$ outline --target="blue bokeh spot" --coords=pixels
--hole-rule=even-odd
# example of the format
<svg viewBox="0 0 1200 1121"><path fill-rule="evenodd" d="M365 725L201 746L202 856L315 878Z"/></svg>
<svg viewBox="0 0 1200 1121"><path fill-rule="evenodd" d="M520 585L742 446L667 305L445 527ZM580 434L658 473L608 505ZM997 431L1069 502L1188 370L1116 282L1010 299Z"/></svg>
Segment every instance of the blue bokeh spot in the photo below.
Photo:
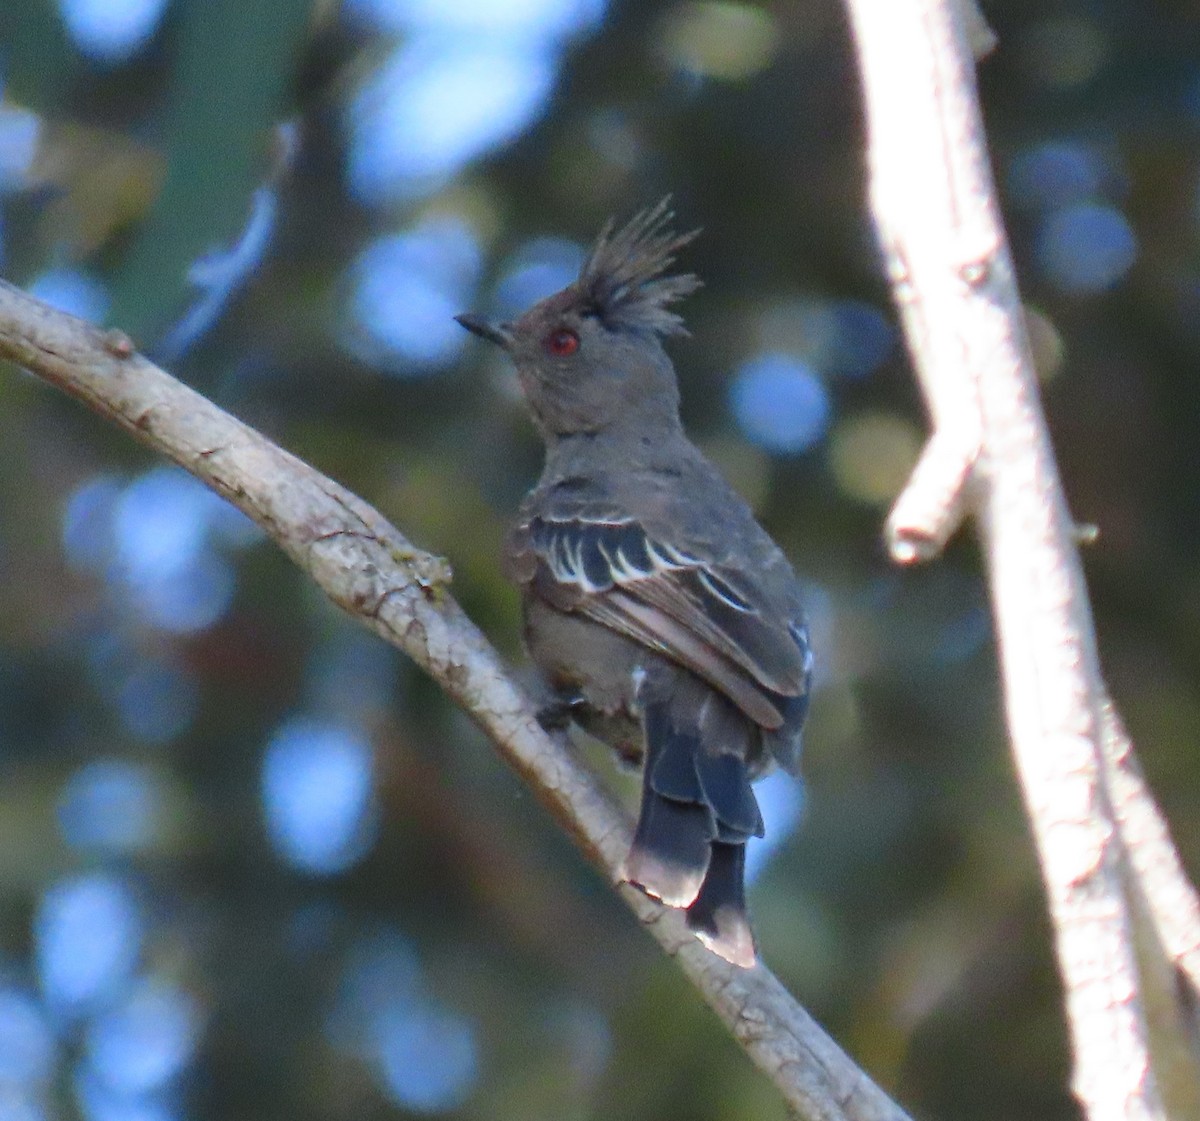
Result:
<svg viewBox="0 0 1200 1121"><path fill-rule="evenodd" d="M1036 253L1039 264L1048 281L1066 294L1087 295L1106 291L1120 282L1136 261L1138 254L1138 240L1126 216L1116 207L1098 203L1079 203L1054 212L1048 216L1037 238Z"/></svg>
<svg viewBox="0 0 1200 1121"><path fill-rule="evenodd" d="M80 52L95 60L108 63L122 62L133 56L146 44L153 33L166 6L167 0L59 0L59 8L68 33Z"/></svg>
<svg viewBox="0 0 1200 1121"><path fill-rule="evenodd" d="M781 770L776 770L754 786L755 793L765 825L765 837L751 838L747 844L746 863L746 882L753 882L767 865L772 857L795 831L803 813L805 794L803 782Z"/></svg>
<svg viewBox="0 0 1200 1121"><path fill-rule="evenodd" d="M42 127L39 117L29 110L0 102L0 197L8 190L17 190L23 186L37 153Z"/></svg>
<svg viewBox="0 0 1200 1121"><path fill-rule="evenodd" d="M533 304L565 287L576 279L584 259L584 250L574 242L557 238L538 238L521 247L503 266L494 299L494 311L500 318L512 318L524 312Z"/></svg>
<svg viewBox="0 0 1200 1121"><path fill-rule="evenodd" d="M394 928L383 928L366 935L353 945L347 955L335 1000L326 1025L328 1036L336 1046L369 1059L375 1053L369 1026L395 1002L412 999L423 990L423 972L417 951L411 941Z"/></svg>
<svg viewBox="0 0 1200 1121"><path fill-rule="evenodd" d="M472 232L463 222L453 219L436 219L406 233L379 238L362 253L351 268L351 308L354 333L347 338L347 345L360 357L399 375L424 374L449 362L462 351L467 338L453 317L470 305L482 266L481 252Z"/></svg>
<svg viewBox="0 0 1200 1121"><path fill-rule="evenodd" d="M149 622L165 631L182 634L198 632L211 627L225 615L231 605L236 587L234 569L227 559L213 552L206 551L199 554L188 563L145 578L135 588L135 603Z"/></svg>
<svg viewBox="0 0 1200 1121"><path fill-rule="evenodd" d="M126 883L114 876L95 872L62 880L51 886L43 896L34 918L35 958L42 989L51 1006L66 1013L85 1011L111 1001L127 983L139 956L144 931L141 911Z"/></svg>
<svg viewBox="0 0 1200 1121"><path fill-rule="evenodd" d="M733 413L739 425L750 440L773 453L796 454L809 449L824 436L830 422L831 404L825 385L807 364L785 354L767 354L746 362L735 372L730 391Z"/></svg>
<svg viewBox="0 0 1200 1121"><path fill-rule="evenodd" d="M73 1087L80 1114L84 1121L184 1121L175 1094L157 1095L130 1095L114 1091L99 1078L89 1062L83 1061L76 1067Z"/></svg>
<svg viewBox="0 0 1200 1121"><path fill-rule="evenodd" d="M345 10L352 16L372 24L380 30L401 33L419 30L439 30L511 38L558 39L590 29L600 21L606 6L605 0L457 0L454 4L441 0L345 0Z"/></svg>
<svg viewBox="0 0 1200 1121"><path fill-rule="evenodd" d="M132 853L147 847L156 837L163 811L163 793L155 772L146 766L121 759L102 759L88 763L74 774L65 785L58 803L58 818L60 829L67 843L78 850L110 854Z"/></svg>
<svg viewBox="0 0 1200 1121"><path fill-rule="evenodd" d="M103 575L120 595L151 624L169 632L188 633L205 629L220 619L230 607L236 588L235 571L223 550L246 547L264 538L263 532L243 514L181 469L163 466L152 469L127 484L108 475L98 475L78 487L67 502L63 518L62 536L64 552L73 567ZM156 740L164 737L150 730L144 738Z"/></svg>
<svg viewBox="0 0 1200 1121"><path fill-rule="evenodd" d="M101 281L80 271L67 268L56 268L44 272L32 281L28 289L31 295L61 310L93 323L102 323L109 311L110 297L107 289Z"/></svg>
<svg viewBox="0 0 1200 1121"><path fill-rule="evenodd" d="M120 559L130 580L135 583L150 578L165 569L179 569L192 562L204 547L213 506L221 500L191 476L179 469L163 466L149 471L127 485L114 512L114 530Z"/></svg>
<svg viewBox="0 0 1200 1121"><path fill-rule="evenodd" d="M113 509L113 531L120 574L131 593L134 604L154 625L177 634L204 630L223 617L233 599L236 583L232 564L211 545L211 527L228 522L224 501L184 471L165 467L151 470L128 485Z"/></svg>
<svg viewBox="0 0 1200 1121"><path fill-rule="evenodd" d="M367 203L384 203L432 189L473 159L515 138L545 109L553 89L556 62L545 47L523 41L494 40L476 36L422 34L404 44L366 84L350 108L349 177L353 191Z"/></svg>
<svg viewBox="0 0 1200 1121"><path fill-rule="evenodd" d="M479 1076L479 1049L475 1027L469 1019L447 1008L428 992L425 975L414 944L394 928L383 928L368 934L350 949L325 1030L331 1042L341 1050L353 1054L370 1066L388 1097L404 1109L419 1113L436 1113L456 1109L468 1098Z"/></svg>
<svg viewBox="0 0 1200 1121"><path fill-rule="evenodd" d="M1095 197L1112 174L1106 158L1090 143L1080 140L1048 140L1021 150L1009 163L1007 178L1007 190L1014 203L1025 208L1058 208Z"/></svg>
<svg viewBox="0 0 1200 1121"><path fill-rule="evenodd" d="M122 482L113 476L101 474L90 479L78 487L68 499L64 513L62 533L63 545L68 562L76 569L105 574L115 557L115 542L112 525L115 508L123 488Z"/></svg>
<svg viewBox="0 0 1200 1121"><path fill-rule="evenodd" d="M57 1044L44 1012L31 994L14 988L0 988L0 1098L6 1088L35 1088L49 1083L53 1077L57 1058ZM0 1108L0 1119L6 1115Z"/></svg>
<svg viewBox="0 0 1200 1121"><path fill-rule="evenodd" d="M269 743L263 765L263 799L269 836L278 853L297 869L314 874L334 874L348 869L366 854L374 837L376 820L373 793L373 765L370 745L358 731L344 725L297 718L280 727Z"/></svg>
<svg viewBox="0 0 1200 1121"><path fill-rule="evenodd" d="M194 998L176 985L161 980L148 980L139 983L118 1005L97 1018L89 1027L86 1039L87 1061L99 1080L110 1090L122 1095L139 1096L162 1089L180 1075L191 1061L198 1039L201 1018Z"/></svg>
<svg viewBox="0 0 1200 1121"><path fill-rule="evenodd" d="M12 1092L0 1098L0 1121L51 1121L40 1095L17 1092ZM52 1121L56 1121L59 1115L55 1113Z"/></svg>
<svg viewBox="0 0 1200 1121"><path fill-rule="evenodd" d="M403 1108L423 1113L445 1112L457 1108L467 1099L478 1077L479 1059L475 1030L471 1022L427 997L393 1002L376 1017L372 1032L378 1071L385 1090Z"/></svg>

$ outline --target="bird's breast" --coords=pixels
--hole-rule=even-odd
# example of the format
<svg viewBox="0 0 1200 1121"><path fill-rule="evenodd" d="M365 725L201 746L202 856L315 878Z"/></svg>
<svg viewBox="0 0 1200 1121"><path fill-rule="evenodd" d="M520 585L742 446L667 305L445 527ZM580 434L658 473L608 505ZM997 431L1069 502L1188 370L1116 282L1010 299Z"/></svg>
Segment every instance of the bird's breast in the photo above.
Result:
<svg viewBox="0 0 1200 1121"><path fill-rule="evenodd" d="M526 646L532 659L557 688L579 690L590 708L611 715L636 713L636 678L652 654L622 635L578 615L561 612L535 596L526 596L524 605Z"/></svg>

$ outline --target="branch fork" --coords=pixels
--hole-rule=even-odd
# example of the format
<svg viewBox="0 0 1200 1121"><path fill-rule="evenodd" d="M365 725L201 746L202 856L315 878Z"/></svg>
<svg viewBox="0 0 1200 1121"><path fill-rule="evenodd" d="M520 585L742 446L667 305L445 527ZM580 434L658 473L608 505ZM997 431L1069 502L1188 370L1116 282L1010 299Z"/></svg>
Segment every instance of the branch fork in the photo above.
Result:
<svg viewBox="0 0 1200 1121"><path fill-rule="evenodd" d="M959 528L967 511L967 495L980 450L977 432L937 427L927 441L907 483L888 516L884 527L885 542L893 559L903 565L927 561L939 555L949 539Z"/></svg>
<svg viewBox="0 0 1200 1121"><path fill-rule="evenodd" d="M1012 750L1045 882L1074 1055L1073 1088L1088 1121L1156 1121L1167 1116L1145 1011L1155 969L1139 960L1135 937L1148 924L1161 957L1189 981L1194 1009L1200 950L1200 902L1187 879L1103 684L1076 540L1041 411L1024 319L997 205L974 82L973 46L988 46L972 0L847 0L859 55L867 117L871 201L905 333L933 424L931 436L884 529L894 559L907 564L935 556L968 512L978 520L991 592ZM1175 1094L1174 1117L1193 1117L1196 1110L1178 1106ZM1193 1032L1191 1081L1198 1074Z"/></svg>

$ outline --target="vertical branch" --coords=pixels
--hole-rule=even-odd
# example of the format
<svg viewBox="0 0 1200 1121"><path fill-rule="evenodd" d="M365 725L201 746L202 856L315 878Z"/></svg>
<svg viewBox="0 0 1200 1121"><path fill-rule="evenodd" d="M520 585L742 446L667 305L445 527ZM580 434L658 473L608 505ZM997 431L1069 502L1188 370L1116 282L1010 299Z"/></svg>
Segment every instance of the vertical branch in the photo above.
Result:
<svg viewBox="0 0 1200 1121"><path fill-rule="evenodd" d="M1164 1116L1149 1054L1140 975L1134 950L1122 838L1105 778L1103 688L1095 646L1091 614L1067 508L1040 407L1022 311L991 177L962 5L951 0L847 0L857 43L867 118L871 200L902 318L934 427L929 446L887 525L893 553L902 562L930 555L953 532L959 515L968 508L978 519L990 585L1012 750L1044 878L1074 1055L1073 1088L1090 1121L1139 1121Z"/></svg>

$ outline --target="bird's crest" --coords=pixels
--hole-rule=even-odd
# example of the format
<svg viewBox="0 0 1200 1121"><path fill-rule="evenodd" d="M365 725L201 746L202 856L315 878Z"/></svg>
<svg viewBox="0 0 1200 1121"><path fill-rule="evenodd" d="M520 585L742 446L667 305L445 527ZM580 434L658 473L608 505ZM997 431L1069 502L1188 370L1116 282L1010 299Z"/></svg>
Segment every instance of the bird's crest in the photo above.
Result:
<svg viewBox="0 0 1200 1121"><path fill-rule="evenodd" d="M625 226L614 232L612 219L606 224L582 267L577 287L589 310L612 328L669 335L687 333L680 315L668 309L669 305L696 290L702 283L694 274L660 275L673 263L675 253L699 234L699 229L678 236L668 226L674 216L668 195L656 205L635 215Z"/></svg>

